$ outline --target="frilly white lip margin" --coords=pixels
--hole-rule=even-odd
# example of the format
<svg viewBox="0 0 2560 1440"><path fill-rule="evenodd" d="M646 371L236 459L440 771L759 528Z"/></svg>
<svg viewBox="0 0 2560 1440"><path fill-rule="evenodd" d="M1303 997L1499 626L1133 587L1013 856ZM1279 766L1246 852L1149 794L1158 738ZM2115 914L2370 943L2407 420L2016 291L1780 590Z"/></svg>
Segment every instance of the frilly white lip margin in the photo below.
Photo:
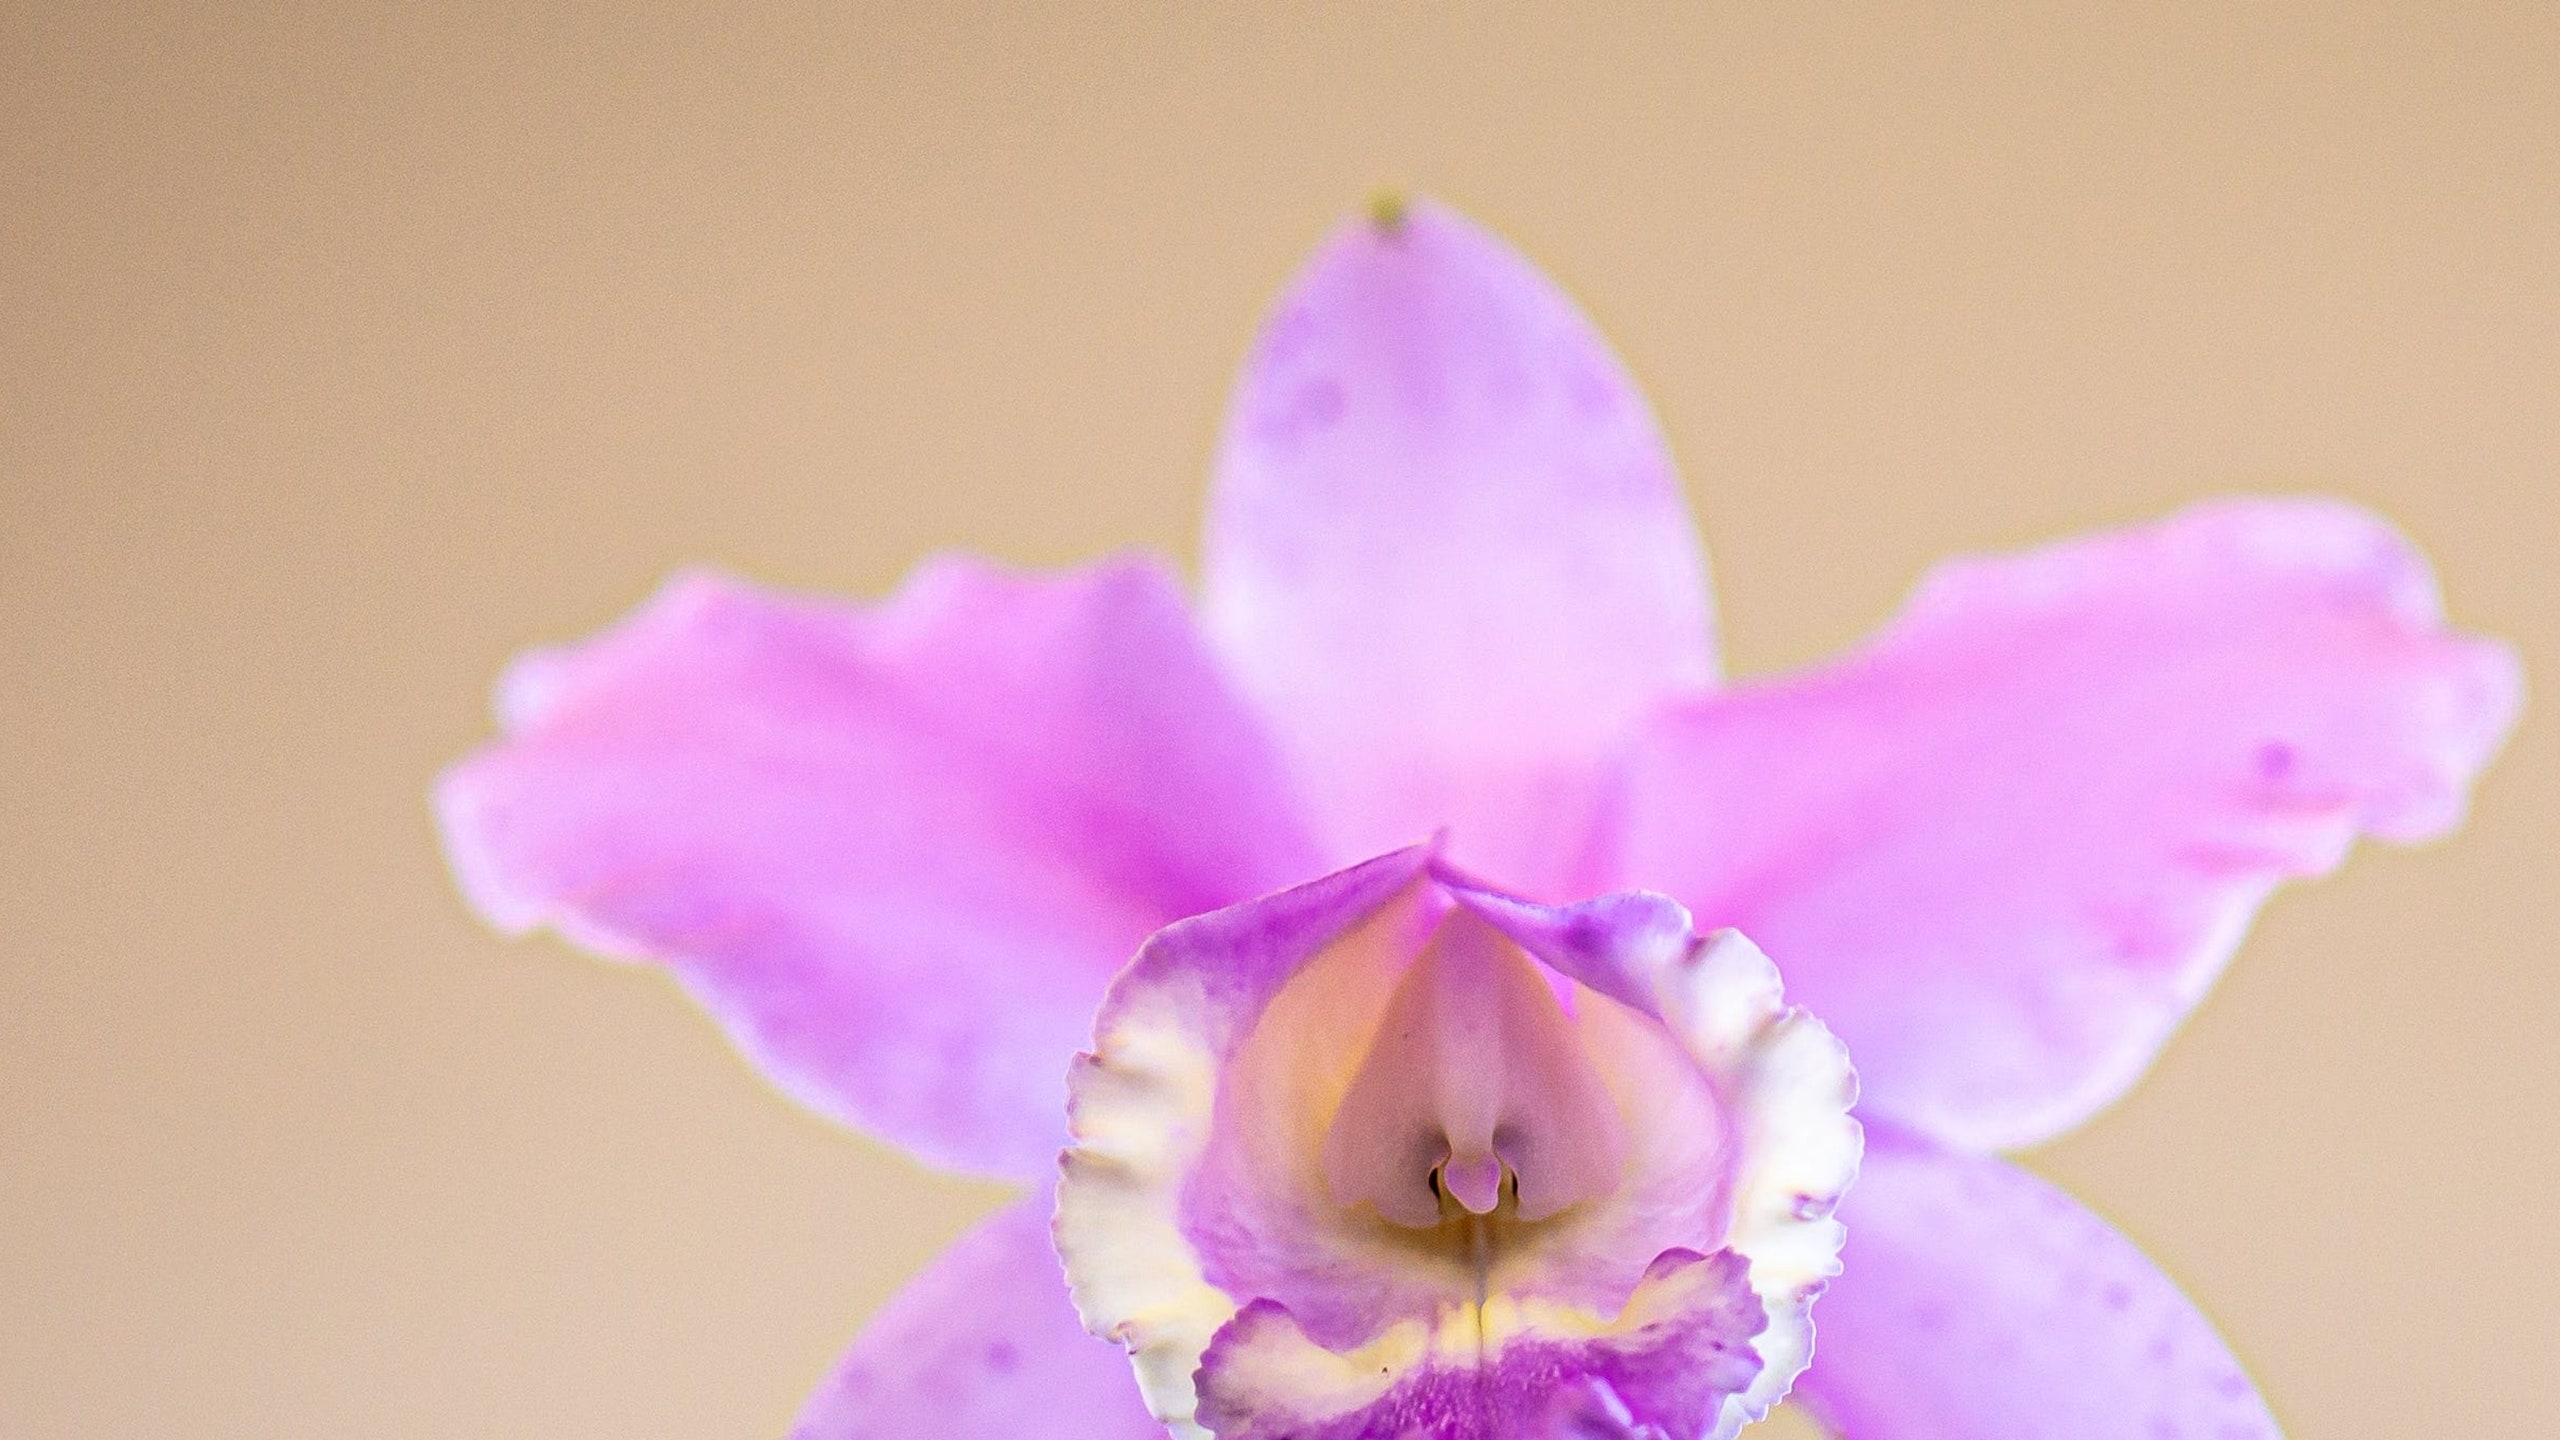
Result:
<svg viewBox="0 0 2560 1440"><path fill-rule="evenodd" d="M1426 851L1390 855L1293 891L1184 922L1154 937L1114 985L1099 1015L1093 1050L1076 1058L1070 1077L1070 1128L1054 1230L1076 1309L1090 1331L1127 1348L1150 1410L1184 1440L1205 1438L1195 1380L1204 1352L1255 1295L1231 1295L1211 1282L1183 1222L1184 1191L1210 1145L1222 1065L1258 1019L1263 1003L1307 960L1437 867ZM1857 1172L1864 1137L1850 1110L1858 1087L1845 1049L1816 1018L1785 1005L1777 967L1748 938L1728 929L1699 940L1674 901L1640 896L1658 915L1608 960L1623 985L1645 998L1710 1081L1733 1133L1732 1212L1721 1246L1741 1256L1768 1322L1749 1342L1761 1361L1755 1377L1724 1398L1706 1437L1729 1437L1781 1400L1813 1355L1812 1304L1838 1270L1844 1231L1832 1212ZM1614 1317L1556 1315L1556 1326L1496 1328L1558 1341L1594 1334ZM1450 876L1433 875L1478 910L1569 914L1481 893ZM1426 1365L1443 1346L1420 1343L1363 1346L1363 1355L1401 1355L1400 1368ZM1235 968L1186 963L1185 957L1228 950L1241 960ZM1555 1308L1492 1296L1494 1310L1506 1316ZM1310 1412L1337 1412L1354 1397L1301 1396ZM1395 1327L1430 1334L1430 1321L1406 1319ZM1373 1395L1383 1388L1372 1374L1360 1388Z"/></svg>
<svg viewBox="0 0 2560 1440"><path fill-rule="evenodd" d="M1812 1360L1814 1339L1811 1305L1839 1269L1845 1230L1832 1213L1856 1176L1863 1149L1863 1131L1851 1114L1858 1086L1846 1048L1816 1017L1785 1004L1777 965L1741 932L1726 928L1709 935L1681 964L1656 981L1666 1020L1724 1095L1741 1138L1734 1212L1726 1244L1750 1263L1749 1282L1768 1310L1769 1326L1752 1342L1764 1365L1751 1388L1728 1399L1716 1436L1729 1436L1776 1404Z"/></svg>

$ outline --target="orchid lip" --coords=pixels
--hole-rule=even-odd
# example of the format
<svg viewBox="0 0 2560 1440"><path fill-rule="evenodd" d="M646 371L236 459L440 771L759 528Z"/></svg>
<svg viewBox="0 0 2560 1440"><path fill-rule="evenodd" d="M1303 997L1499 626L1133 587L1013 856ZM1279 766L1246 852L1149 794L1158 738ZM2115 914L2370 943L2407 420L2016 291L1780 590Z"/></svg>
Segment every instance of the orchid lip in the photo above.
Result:
<svg viewBox="0 0 2560 1440"><path fill-rule="evenodd" d="M1508 1433L1451 1417L1547 1413L1582 1375L1606 1381L1628 1412L1665 1433L1725 1439L1776 1400L1810 1357L1810 1301L1837 1270L1838 1222L1794 1213L1796 1196L1835 1200L1855 1171L1854 1082L1843 1050L1816 1021L1784 1006L1773 965L1739 935L1699 936L1676 901L1635 891L1554 907L1486 888L1441 859L1438 843L1414 847L1160 932L1116 979L1070 1081L1073 1143L1064 1155L1054 1234L1086 1328L1127 1348L1152 1412L1183 1440Z"/></svg>

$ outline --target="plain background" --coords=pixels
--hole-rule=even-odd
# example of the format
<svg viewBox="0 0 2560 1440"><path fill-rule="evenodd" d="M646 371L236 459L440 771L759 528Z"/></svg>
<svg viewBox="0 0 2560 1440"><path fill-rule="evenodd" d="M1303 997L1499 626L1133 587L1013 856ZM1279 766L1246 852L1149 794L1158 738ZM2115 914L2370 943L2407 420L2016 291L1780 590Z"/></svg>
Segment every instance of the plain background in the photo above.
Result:
<svg viewBox="0 0 2560 1440"><path fill-rule="evenodd" d="M1747 676L1812 662L1880 620L1931 557L2136 519L2226 489L2334 491L2377 505L2424 543L2462 623L2517 638L2546 693L2560 674L2560 23L2551 6L1898 7L1540 7L780 8L720 15L652 6L9 5L0 26L0 1432L12 1436L714 1437L774 1435L865 1314L999 1192L931 1176L778 1100L660 978L486 933L447 884L423 804L434 771L487 735L487 686L511 651L607 623L682 561L863 597L944 546L1045 566L1137 544L1187 559L1223 388L1264 303L1323 230L1385 183L1440 194L1502 230L1581 296L1643 377L1674 439L1714 557L1732 669ZM2133 1099L2030 1161L2129 1229L2216 1315L2301 1438L2547 1434L2560 1289L2555 856L2560 840L2560 727L2532 712L2456 839L2421 852L2361 851L2340 877L2280 896L2225 982Z"/></svg>

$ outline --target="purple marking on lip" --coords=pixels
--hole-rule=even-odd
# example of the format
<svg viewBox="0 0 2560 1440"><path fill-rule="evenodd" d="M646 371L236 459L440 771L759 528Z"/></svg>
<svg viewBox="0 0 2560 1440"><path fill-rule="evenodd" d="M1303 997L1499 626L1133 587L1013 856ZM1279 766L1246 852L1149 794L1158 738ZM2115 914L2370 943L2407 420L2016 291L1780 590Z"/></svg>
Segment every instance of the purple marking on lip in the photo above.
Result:
<svg viewBox="0 0 2560 1440"><path fill-rule="evenodd" d="M1326 1414L1249 1391L1252 1351L1309 1344L1286 1308L1265 1299L1246 1306L1209 1346L1198 1372L1199 1421L1222 1440L1545 1440L1558 1436L1639 1440L1714 1434L1726 1399L1747 1389L1763 1364L1749 1343L1766 1325L1765 1309L1748 1284L1748 1263L1732 1250L1705 1257L1675 1249L1658 1258L1647 1271L1647 1285L1676 1290L1667 1313L1625 1331L1588 1337L1514 1337L1482 1363L1451 1363L1435 1357L1410 1371L1365 1405Z"/></svg>

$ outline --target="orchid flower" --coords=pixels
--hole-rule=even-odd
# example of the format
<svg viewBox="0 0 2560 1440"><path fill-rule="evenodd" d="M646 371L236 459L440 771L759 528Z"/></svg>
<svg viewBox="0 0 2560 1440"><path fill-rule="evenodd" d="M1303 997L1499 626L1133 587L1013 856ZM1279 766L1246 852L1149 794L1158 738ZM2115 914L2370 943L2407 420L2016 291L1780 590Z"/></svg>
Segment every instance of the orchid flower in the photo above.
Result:
<svg viewBox="0 0 2560 1440"><path fill-rule="evenodd" d="M502 738L443 777L437 803L459 881L493 923L668 968L786 1092L940 1165L1029 1187L890 1301L803 1412L800 1435L1298 1439L1729 1435L1785 1393L1858 1440L2248 1440L2277 1433L2254 1387L2206 1320L2127 1239L2000 1155L2071 1129L2126 1090L2209 985L2276 884L2332 870L2359 835L2413 843L2447 832L2521 702L2512 652L2447 630L2426 565L2385 523L2328 500L2234 499L2042 550L1942 565L1882 633L1827 669L1733 686L1719 682L1701 556L1663 440L1624 370L1576 308L1517 254L1426 204L1349 222L1306 267L1255 342L1219 450L1196 610L1163 564L1129 557L1054 576L930 560L884 603L849 608L691 574L599 639L524 657L500 687Z"/></svg>

